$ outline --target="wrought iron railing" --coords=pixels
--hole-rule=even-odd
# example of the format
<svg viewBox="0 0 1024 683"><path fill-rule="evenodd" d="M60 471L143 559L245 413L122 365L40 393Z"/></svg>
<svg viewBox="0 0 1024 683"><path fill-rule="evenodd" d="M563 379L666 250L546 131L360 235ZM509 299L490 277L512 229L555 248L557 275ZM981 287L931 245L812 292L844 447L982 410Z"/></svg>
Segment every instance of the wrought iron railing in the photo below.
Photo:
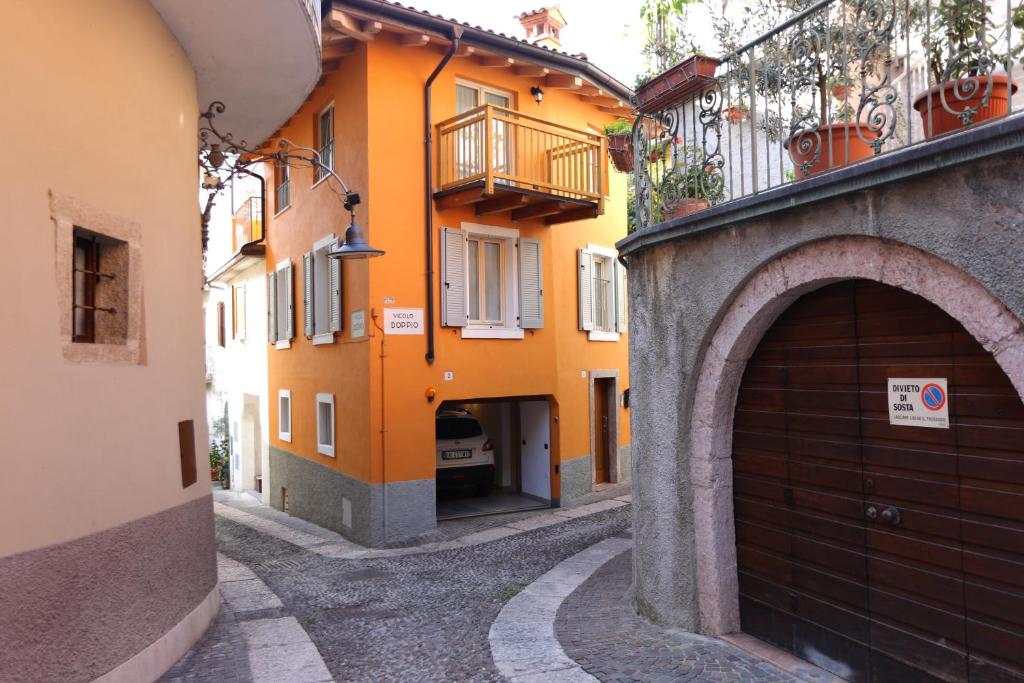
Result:
<svg viewBox="0 0 1024 683"><path fill-rule="evenodd" d="M605 179L605 138L597 133L577 130L506 108L485 104L438 124L439 154L439 186L442 191L481 181L489 194L502 185L534 190L567 198L599 201L603 195Z"/></svg>
<svg viewBox="0 0 1024 683"><path fill-rule="evenodd" d="M765 191L978 124L1020 113L1024 107L1024 93L1015 94L1023 79L1021 30L1024 26L1024 2L963 0L819 0L757 39L726 54L721 61L698 57L691 60L647 88L638 90L638 115L633 132L636 226L641 227Z"/></svg>
<svg viewBox="0 0 1024 683"><path fill-rule="evenodd" d="M264 235L261 197L251 197L243 202L235 212L232 219L233 235L233 248L235 252L245 244L262 240Z"/></svg>

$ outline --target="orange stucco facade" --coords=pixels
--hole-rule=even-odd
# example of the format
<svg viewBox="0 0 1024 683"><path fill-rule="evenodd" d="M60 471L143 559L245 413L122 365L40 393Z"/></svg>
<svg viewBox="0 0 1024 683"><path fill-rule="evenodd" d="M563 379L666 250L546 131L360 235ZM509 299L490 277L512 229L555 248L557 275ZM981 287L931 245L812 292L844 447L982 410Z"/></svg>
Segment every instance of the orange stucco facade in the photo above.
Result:
<svg viewBox="0 0 1024 683"><path fill-rule="evenodd" d="M270 270L287 258L295 270L295 337L287 350L268 346L271 446L370 484L425 480L435 477L435 413L441 402L504 397L545 397L551 408L551 498L560 499L560 464L591 454L591 370L617 371L618 448L630 444L628 412L622 405L621 392L628 387L627 334L614 341L592 341L578 326L577 249L593 244L611 247L626 234L626 176L615 173L604 156L599 160L608 178L602 216L549 226L541 219L512 221L508 212L477 216L472 205L441 210L433 200L436 358L428 364L424 335L383 335L378 327L385 307L426 307L424 127L423 115L424 83L443 56L443 48L402 46L397 35L385 32L357 45L323 81L279 135L296 144L313 147L317 114L333 102L335 110L335 171L363 197L355 215L371 244L387 253L381 258L343 262L343 328L332 343L316 345L302 334L302 257L316 241L332 233L342 238L348 219L333 179L315 185L312 168L291 169L291 207L280 211L274 205L273 170L267 167L269 228L266 261ZM518 229L520 237L539 239L543 244L544 323L541 329L525 330L522 339L465 339L457 328L441 327L438 236L443 227L459 227L463 222ZM546 88L543 103L537 104L529 91L538 79L518 75L510 68L488 68L472 57L454 57L433 83L431 125L456 116L456 82L470 82L513 94L510 108L579 130L599 130L616 117L570 90ZM334 394L337 438L334 458L317 453L316 395L320 392ZM291 391L291 442L279 439L278 390ZM365 311L366 336L352 337L351 313ZM438 163L437 136L434 128L434 169ZM431 388L437 392L431 403L424 394Z"/></svg>

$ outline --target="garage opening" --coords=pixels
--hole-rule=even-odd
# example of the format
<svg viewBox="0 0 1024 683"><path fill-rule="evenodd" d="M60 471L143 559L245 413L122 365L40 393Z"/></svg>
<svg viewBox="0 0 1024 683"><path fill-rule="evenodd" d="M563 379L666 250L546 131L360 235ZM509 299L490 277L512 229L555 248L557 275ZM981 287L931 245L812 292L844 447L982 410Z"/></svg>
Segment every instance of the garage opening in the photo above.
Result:
<svg viewBox="0 0 1024 683"><path fill-rule="evenodd" d="M551 484L552 454L550 434L550 407L547 400L536 398L503 397L498 399L472 399L443 402L436 412L437 519L442 520L551 507Z"/></svg>
<svg viewBox="0 0 1024 683"><path fill-rule="evenodd" d="M793 652L850 681L963 682L1024 681L1024 404L996 361L957 321L928 301L898 289L870 281L852 280L824 287L797 300L768 330L747 363L736 403L733 444L735 521L742 630Z"/></svg>

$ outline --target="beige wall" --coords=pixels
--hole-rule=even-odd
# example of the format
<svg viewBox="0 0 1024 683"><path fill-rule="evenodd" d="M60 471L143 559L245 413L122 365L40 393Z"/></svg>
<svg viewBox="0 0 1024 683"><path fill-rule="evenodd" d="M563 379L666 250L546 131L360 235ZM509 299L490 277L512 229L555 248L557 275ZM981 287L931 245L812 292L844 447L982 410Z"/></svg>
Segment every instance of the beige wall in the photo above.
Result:
<svg viewBox="0 0 1024 683"><path fill-rule="evenodd" d="M0 51L5 95L0 120L5 136L5 163L0 170L0 231L4 238L5 265L0 271L4 318L0 376L0 426L4 435L0 484L0 557L70 540L208 496L204 399L200 240L196 191L196 95L193 68L157 13L143 0L5 0L0 16ZM142 364L68 363L62 357L57 285L55 227L50 217L50 191L92 211L103 212L139 225L141 240L144 351ZM195 422L199 483L183 490L180 476L177 422L189 419Z"/></svg>

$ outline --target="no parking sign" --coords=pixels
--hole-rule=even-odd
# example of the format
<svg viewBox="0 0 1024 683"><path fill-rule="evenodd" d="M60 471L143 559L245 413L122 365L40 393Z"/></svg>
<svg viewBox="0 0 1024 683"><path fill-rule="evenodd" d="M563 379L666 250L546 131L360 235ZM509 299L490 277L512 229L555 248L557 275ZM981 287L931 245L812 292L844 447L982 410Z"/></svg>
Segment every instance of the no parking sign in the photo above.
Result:
<svg viewBox="0 0 1024 683"><path fill-rule="evenodd" d="M898 425L949 429L947 378L888 378L889 424Z"/></svg>

